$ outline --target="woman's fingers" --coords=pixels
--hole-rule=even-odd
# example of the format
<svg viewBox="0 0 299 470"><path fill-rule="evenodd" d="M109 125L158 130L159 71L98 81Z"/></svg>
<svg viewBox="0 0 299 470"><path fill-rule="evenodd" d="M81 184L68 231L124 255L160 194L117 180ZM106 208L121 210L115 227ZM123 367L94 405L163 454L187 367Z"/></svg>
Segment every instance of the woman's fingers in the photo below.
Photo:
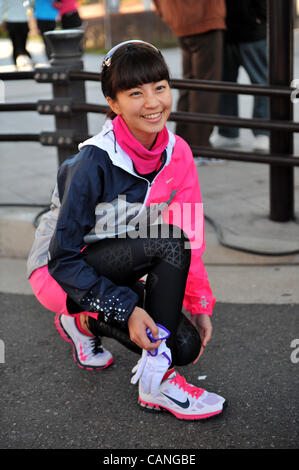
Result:
<svg viewBox="0 0 299 470"><path fill-rule="evenodd" d="M160 346L161 342L161 340L160 340L156 342L155 343L150 341L147 335L145 329L143 333L142 331L140 334L131 337L131 340L137 344L140 348L145 349L149 351L150 350L156 349Z"/></svg>
<svg viewBox="0 0 299 470"><path fill-rule="evenodd" d="M204 351L205 347L202 345L201 344L201 348L199 353L197 357L192 363L194 365L196 364L202 355Z"/></svg>
<svg viewBox="0 0 299 470"><path fill-rule="evenodd" d="M153 349L157 349L161 343L160 340L156 342L151 342L146 332L147 328L149 328L153 337L154 338L158 338L159 330L156 324L153 320L147 313L144 309L137 307L136 306L129 319L128 324L130 335L130 339L143 349L149 350Z"/></svg>

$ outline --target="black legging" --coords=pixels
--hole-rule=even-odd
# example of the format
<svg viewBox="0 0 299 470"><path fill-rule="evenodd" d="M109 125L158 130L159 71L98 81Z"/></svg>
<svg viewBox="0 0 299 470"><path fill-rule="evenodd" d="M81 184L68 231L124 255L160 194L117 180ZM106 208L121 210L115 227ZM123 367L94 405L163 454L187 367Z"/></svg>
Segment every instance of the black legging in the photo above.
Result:
<svg viewBox="0 0 299 470"><path fill-rule="evenodd" d="M155 322L160 324L167 328L171 333L166 345L172 350L173 363L177 365L188 364L197 357L201 344L197 330L181 312L191 255L190 249L185 247L188 240L179 227L163 225L155 225L156 236L144 238L138 237L136 232L123 238L111 238L103 240L89 246L84 252L86 262L95 268L98 273L106 277L116 284L122 286L129 286L139 294L140 303ZM124 331L107 325L102 321L97 321L89 318L90 329L94 334L110 336L118 340L134 351L140 352L140 348L129 340L128 330ZM146 273L147 277L144 289L139 281Z"/></svg>
<svg viewBox="0 0 299 470"><path fill-rule="evenodd" d="M29 29L27 22L10 22L6 21L6 29L9 35L12 42L13 48L13 60L16 65L16 60L19 55L26 55L31 58L30 53L26 50L26 45Z"/></svg>
<svg viewBox="0 0 299 470"><path fill-rule="evenodd" d="M54 20L42 20L38 19L37 22L38 28L42 36L44 42L45 48L45 52L49 60L51 57L51 46L49 42L49 41L45 35L46 32L55 30L56 26L56 21Z"/></svg>

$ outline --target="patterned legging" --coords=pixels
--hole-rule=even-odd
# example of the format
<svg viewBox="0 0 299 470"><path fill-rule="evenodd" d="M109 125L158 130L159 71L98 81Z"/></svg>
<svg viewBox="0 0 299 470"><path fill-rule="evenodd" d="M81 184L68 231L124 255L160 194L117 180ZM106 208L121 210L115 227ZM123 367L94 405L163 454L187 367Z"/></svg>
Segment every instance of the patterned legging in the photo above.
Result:
<svg viewBox="0 0 299 470"><path fill-rule="evenodd" d="M178 227L164 224L156 226L156 236L144 238L138 236L137 232L122 238L105 239L90 246L83 252L87 263L94 267L96 271L118 285L131 287L139 295L140 301L139 305L143 307L156 323L160 324L167 328L171 333L167 343L172 352L173 364L184 365L193 361L198 355L201 344L198 332L188 319L182 313L182 307L191 254L187 237ZM106 324L102 321L89 318L90 329L94 334L113 337L135 352L140 353L140 348L129 339L128 329L120 329ZM144 275L148 275L145 284L138 282Z"/></svg>

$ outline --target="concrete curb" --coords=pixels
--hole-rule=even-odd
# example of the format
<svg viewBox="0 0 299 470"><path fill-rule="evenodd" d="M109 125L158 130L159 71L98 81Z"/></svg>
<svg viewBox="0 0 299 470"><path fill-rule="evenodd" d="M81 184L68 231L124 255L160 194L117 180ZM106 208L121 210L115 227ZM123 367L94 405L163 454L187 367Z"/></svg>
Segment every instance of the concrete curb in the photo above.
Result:
<svg viewBox="0 0 299 470"><path fill-rule="evenodd" d="M26 259L30 250L34 237L35 229L33 225L33 221L43 208L11 207L8 208L0 208L0 257L22 259ZM286 256L261 256L235 250L222 246L219 242L214 228L210 226L206 222L205 235L207 248L203 257L205 263L213 265L262 265L285 264L299 264L299 254ZM299 249L299 244L295 240L283 239L285 232L285 227L282 223L280 232L282 237L269 240L265 234L270 233L265 229L261 235L253 239L241 233L232 235L225 232L225 239L234 245L244 247L248 247L259 250L269 248L269 244L276 245L275 251L286 251ZM263 221L263 226L267 225L267 221ZM298 230L297 226L294 228Z"/></svg>

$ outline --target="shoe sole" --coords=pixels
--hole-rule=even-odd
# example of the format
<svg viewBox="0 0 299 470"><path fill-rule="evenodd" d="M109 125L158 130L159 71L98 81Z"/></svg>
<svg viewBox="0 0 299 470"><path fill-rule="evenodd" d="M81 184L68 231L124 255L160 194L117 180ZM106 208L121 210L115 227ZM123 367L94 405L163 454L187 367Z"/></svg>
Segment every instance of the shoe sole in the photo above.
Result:
<svg viewBox="0 0 299 470"><path fill-rule="evenodd" d="M177 418L183 420L193 421L209 419L210 418L217 416L222 413L227 406L227 401L224 402L221 410L215 412L209 413L207 413L203 415L187 415L181 414L161 405L154 404L147 402L143 400L139 397L138 400L138 404L145 410L149 412L156 413L167 412L172 414Z"/></svg>
<svg viewBox="0 0 299 470"><path fill-rule="evenodd" d="M73 357L77 365L81 368L87 370L101 370L106 368L113 364L114 362L113 358L110 358L107 363L103 366L87 366L81 363L78 357L77 351L74 343L72 339L64 329L60 319L61 315L57 314L55 317L55 325L59 333L63 339L67 342L72 344L73 348Z"/></svg>

